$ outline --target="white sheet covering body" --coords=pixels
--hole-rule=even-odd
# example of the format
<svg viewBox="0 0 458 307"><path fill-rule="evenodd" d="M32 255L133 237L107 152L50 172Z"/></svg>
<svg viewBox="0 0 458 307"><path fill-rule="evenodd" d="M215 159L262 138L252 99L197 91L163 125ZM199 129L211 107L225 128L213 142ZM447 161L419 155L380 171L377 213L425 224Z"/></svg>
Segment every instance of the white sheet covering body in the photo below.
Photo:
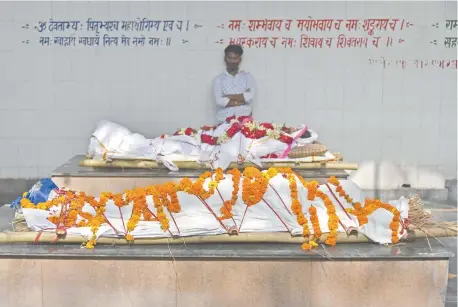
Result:
<svg viewBox="0 0 458 307"><path fill-rule="evenodd" d="M289 186L289 181L279 174L270 180L270 184L261 202L252 206L247 207L242 200L242 188L243 176L240 182L239 197L232 210L233 217L222 221L224 228L214 214L219 217L223 199L230 201L233 189L232 175L226 174L224 179L219 182L218 189L221 195L215 192L206 202L208 208L196 197L185 192L178 192L178 199L181 206L181 211L173 214L173 219L168 211L164 209L170 223L169 231L163 231L157 221L140 221L131 234L136 238L152 238L178 236L200 236L224 234L231 228L236 228L242 232L289 232L294 235L301 235L303 231L291 209L291 192ZM338 196L334 185L319 185L320 190L328 195L333 204L340 221L338 232L344 232L350 228L358 230L375 242L384 244L391 243L392 233L390 229L393 214L383 209L377 209L369 218L369 222L360 227L357 218L346 213L345 208L353 207L343 198ZM106 223L102 224L97 233L98 237L102 236L107 237L124 236L126 232L124 227L129 219L132 211L132 203L121 208L122 218L118 208L111 200L107 202L105 215L115 230ZM313 234L313 228L310 220L309 209L310 205L316 206L320 227L323 233L329 232L327 210L321 198L316 198L312 201L308 200L308 190L296 179L299 199L302 206L302 210L308 222L309 231ZM37 209L22 209L24 214L28 227L35 231L55 231L56 226L47 220L50 214L59 214L61 207L52 207L51 212ZM353 182L346 180L339 181L343 189L352 197L355 202L364 202L364 197L360 189ZM408 199L402 198L389 203L400 211L403 219L408 218ZM68 234L78 234L88 238L92 235L89 227L72 227L67 229ZM149 195L146 200L149 209L156 214L153 198ZM95 213L91 206L86 204L83 211ZM401 238L403 231L401 224L397 236ZM207 179L203 188L208 189L208 184L211 179ZM52 192L50 199L57 197ZM82 218L78 216L78 221Z"/></svg>
<svg viewBox="0 0 458 307"><path fill-rule="evenodd" d="M275 154L279 156L285 153L288 148L309 144L318 139L318 135L313 130L307 129L304 125L300 126L298 131L289 135L295 139L302 129L310 131L310 138L296 138L290 146L269 136L265 136L259 139L249 139L239 131L232 137L216 145L212 145L201 142L201 135L204 134L210 137L221 138L231 126L231 122L221 124L213 130L207 131L199 130L194 136L178 135L148 139L138 133L133 133L128 129L115 123L106 120L99 122L90 140L87 155L93 159L102 160L129 159L138 159L153 160L164 163L165 166L172 170L178 170L172 161L184 161L211 162L213 168L218 168L226 169L230 163L242 160L254 163L262 167L262 161L268 161L262 158L268 155ZM325 155L316 157L308 157L294 160L303 162L326 161L336 158L328 151ZM274 160L278 161L293 160L287 158Z"/></svg>

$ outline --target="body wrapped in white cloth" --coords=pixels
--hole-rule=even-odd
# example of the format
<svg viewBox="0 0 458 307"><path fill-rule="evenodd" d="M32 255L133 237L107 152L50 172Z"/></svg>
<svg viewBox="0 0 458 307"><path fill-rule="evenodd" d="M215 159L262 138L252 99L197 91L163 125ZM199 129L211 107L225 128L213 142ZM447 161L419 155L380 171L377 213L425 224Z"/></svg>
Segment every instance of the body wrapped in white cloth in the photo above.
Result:
<svg viewBox="0 0 458 307"><path fill-rule="evenodd" d="M355 210L364 200L361 190L351 181L341 180L337 186L330 183L322 185L307 182L293 173L282 173L281 169L272 174L272 170L262 171L250 168L258 177L253 180L249 177L231 172L224 173L220 170L212 173L206 173L194 183L185 179L178 184L172 184L136 189L117 196L106 192L97 199L70 191L55 191L49 195L49 202L36 205L21 201L23 211L28 227L35 231L54 231L63 227L68 234L78 234L95 240L100 236L111 237L153 238L183 236L203 236L229 233L234 230L238 232L288 232L294 236L313 236L315 232L328 233L359 231L375 242L382 243L389 243L402 237L404 233L403 220L408 219L408 200L404 198L386 204L366 202L366 222L359 218ZM254 187L257 183L265 184L265 188L259 196L250 186ZM330 219L335 219L335 225Z"/></svg>
<svg viewBox="0 0 458 307"><path fill-rule="evenodd" d="M90 158L99 160L136 159L154 160L162 163L173 170L178 170L172 161L184 161L211 162L214 168L226 169L231 162L251 162L262 167L262 161L271 161L274 157L277 161L286 160L292 160L287 157L288 153L292 148L312 143L317 140L318 136L315 132L302 125L295 131L290 133L283 131L281 126L263 123L260 124L251 119L244 119L240 121L235 118L210 129L194 130L194 133L185 134L186 128L172 136L163 136L152 139L148 139L142 135L132 132L126 128L115 123L107 121L100 121L90 139L88 154ZM336 158L328 152L323 156L313 157L313 161L326 161ZM312 158L308 157L299 160L305 162L311 162ZM308 138L300 138L306 132L310 133Z"/></svg>

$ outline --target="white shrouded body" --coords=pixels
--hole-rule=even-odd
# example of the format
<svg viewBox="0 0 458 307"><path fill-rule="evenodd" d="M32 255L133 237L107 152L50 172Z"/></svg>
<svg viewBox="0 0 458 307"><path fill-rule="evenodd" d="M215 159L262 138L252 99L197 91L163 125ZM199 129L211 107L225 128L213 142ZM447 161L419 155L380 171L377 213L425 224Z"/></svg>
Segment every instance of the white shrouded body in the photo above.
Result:
<svg viewBox="0 0 458 307"><path fill-rule="evenodd" d="M194 136L178 135L162 138L148 139L137 133L133 133L128 129L115 123L106 120L99 122L91 138L88 149L88 155L93 159L113 160L118 159L140 159L155 160L162 163L172 170L178 170L172 161L190 161L211 162L214 167L227 168L231 162L237 162L242 156L245 161L252 162L261 167L263 161L271 161L271 159L262 159L262 157L272 154L282 155L288 148L288 144L266 136L259 139L249 139L239 132L225 142L214 146L201 142L201 137L203 133L209 136L217 138L224 134L230 127L231 123L223 123L214 130L210 131L199 130ZM305 139L298 138L293 141L291 148L313 143L318 137L317 133L309 129L311 136ZM336 158L328 151L324 156L313 157L313 161L326 161ZM294 160L305 162L312 162L311 156ZM287 158L275 159L275 161L292 160ZM299 131L289 135L294 139ZM299 130L307 127L301 126Z"/></svg>
<svg viewBox="0 0 458 307"><path fill-rule="evenodd" d="M238 199L232 208L233 218L222 220L224 228L215 216L220 216L220 209L224 200L230 200L232 195L233 187L232 175L226 174L224 179L219 182L218 187L219 193L215 193L203 203L200 199L185 192L178 192L177 194L181 209L179 213L170 213L164 209L170 224L169 231L163 231L159 222L155 221L144 221L140 220L136 227L130 234L137 238L152 238L178 236L200 236L224 234L227 230L235 227L241 232L289 232L294 235L301 235L303 231L291 209L291 191L289 187L289 181L279 174L271 179L263 200L253 206L247 207L242 200L242 189L243 175L241 179ZM378 209L368 216L368 223L360 226L356 217L346 213L345 209L353 207L343 197L339 197L335 186L330 184L319 186L319 190L326 194L333 203L339 220L338 232L344 232L354 228L375 242L384 244L391 243L392 235L390 224L393 218L393 214L385 209ZM131 216L133 204L131 203L121 208L122 216L119 209L110 199L106 206L106 217L112 226L107 223L102 224L98 231L96 236L112 237L126 234L125 226ZM329 231L327 209L321 199L308 200L308 190L296 179L298 195L311 234L313 234L313 228L310 219L309 209L312 204L316 209L321 231L325 233ZM56 226L47 219L50 215L49 211L34 209L24 209L23 212L28 225L34 231L42 230L55 231ZM360 189L352 181L343 180L339 183L354 202L364 202L364 196ZM408 215L408 199L403 198L389 202L401 212L401 219L406 219ZM72 227L67 229L67 233L82 235L88 237L92 235L90 227ZM152 197L147 195L146 199L149 210L155 214L157 213ZM87 203L82 210L95 215L94 209ZM61 208L59 206L51 208L51 214L58 215ZM402 237L402 226L399 225L398 238ZM204 182L204 188L208 189L209 178ZM57 195L51 194L50 199Z"/></svg>

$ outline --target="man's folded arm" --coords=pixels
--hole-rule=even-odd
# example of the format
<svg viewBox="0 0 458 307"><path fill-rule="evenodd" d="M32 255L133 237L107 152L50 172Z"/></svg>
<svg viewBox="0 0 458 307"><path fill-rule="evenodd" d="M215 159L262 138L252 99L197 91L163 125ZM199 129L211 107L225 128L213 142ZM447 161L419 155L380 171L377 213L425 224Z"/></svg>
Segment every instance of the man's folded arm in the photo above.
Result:
<svg viewBox="0 0 458 307"><path fill-rule="evenodd" d="M214 81L213 88L213 93L215 97L216 100L216 104L221 107L228 107L231 99L227 97L223 96L221 80L218 78L217 77Z"/></svg>
<svg viewBox="0 0 458 307"><path fill-rule="evenodd" d="M248 104L252 102L254 95L255 88L254 90L255 84L254 79L250 72L247 75L247 87L246 91L242 94L245 103Z"/></svg>

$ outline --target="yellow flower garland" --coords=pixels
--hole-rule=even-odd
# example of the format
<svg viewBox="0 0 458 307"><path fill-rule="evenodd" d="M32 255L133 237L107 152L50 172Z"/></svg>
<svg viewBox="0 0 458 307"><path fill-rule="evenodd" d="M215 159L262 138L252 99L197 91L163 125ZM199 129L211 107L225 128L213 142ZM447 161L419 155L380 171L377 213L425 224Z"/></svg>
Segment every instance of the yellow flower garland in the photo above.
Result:
<svg viewBox="0 0 458 307"><path fill-rule="evenodd" d="M248 207L259 203L262 199L267 189L268 184L268 180L264 177L259 169L252 167L248 167L243 171L244 179L242 185L242 198L244 202Z"/></svg>
<svg viewBox="0 0 458 307"><path fill-rule="evenodd" d="M347 209L346 211L351 214L356 216L359 224L361 226L368 223L368 215L372 214L376 210L380 208L387 210L393 214L393 218L390 224L390 228L392 232L392 243L399 243L398 232L400 224L400 213L398 209L391 205L384 203L379 200L374 200L366 199L363 207L359 202L353 203L353 200L349 196L343 189L338 179L334 176L329 178L328 182L336 187L336 192L338 192L340 196L345 198L347 202L352 204L353 208Z"/></svg>
<svg viewBox="0 0 458 307"><path fill-rule="evenodd" d="M309 237L310 233L309 229L308 228L308 222L304 214L302 209L302 205L299 200L297 188L296 178L295 178L294 174L290 173L287 178L288 178L290 190L291 190L291 197L292 203L291 208L292 212L296 215L298 224L302 226L303 228L303 233L302 235L307 238Z"/></svg>
<svg viewBox="0 0 458 307"><path fill-rule="evenodd" d="M318 189L319 184L315 181L307 182L303 177L296 173L296 175L299 179L303 185L308 191L308 200L312 201L317 197L321 198L327 210L327 213L329 217L328 222L329 233L325 241L326 244L333 246L335 246L337 237L337 232L339 221L335 208L328 196Z"/></svg>

